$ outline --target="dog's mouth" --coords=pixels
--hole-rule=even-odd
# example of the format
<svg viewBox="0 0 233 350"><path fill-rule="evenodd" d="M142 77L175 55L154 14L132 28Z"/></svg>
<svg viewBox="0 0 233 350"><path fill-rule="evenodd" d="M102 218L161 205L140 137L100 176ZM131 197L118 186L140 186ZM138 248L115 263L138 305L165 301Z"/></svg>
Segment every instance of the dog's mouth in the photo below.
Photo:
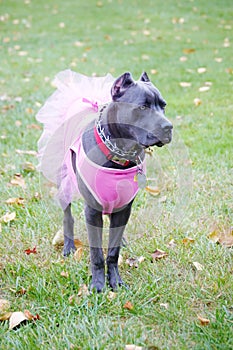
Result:
<svg viewBox="0 0 233 350"><path fill-rule="evenodd" d="M146 141L142 146L146 148L155 146L160 147L165 146L163 145L167 144L171 142L171 136L168 136L164 137L161 141L161 138L159 138L152 134L149 134Z"/></svg>

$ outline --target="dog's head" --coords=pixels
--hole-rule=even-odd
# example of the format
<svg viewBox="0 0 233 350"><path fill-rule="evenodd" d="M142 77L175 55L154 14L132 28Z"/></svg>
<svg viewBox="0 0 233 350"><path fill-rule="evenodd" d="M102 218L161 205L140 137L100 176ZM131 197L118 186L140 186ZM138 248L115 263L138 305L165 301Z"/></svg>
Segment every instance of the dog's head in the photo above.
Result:
<svg viewBox="0 0 233 350"><path fill-rule="evenodd" d="M125 137L133 138L136 141L142 146L147 147L155 145L160 147L170 142L172 138L172 124L165 116L165 109L166 103L158 89L153 85L148 77L147 73L143 73L138 81L134 81L131 74L127 72L117 78L112 87L111 91L113 103L113 105L115 120L119 125L124 125L123 132Z"/></svg>

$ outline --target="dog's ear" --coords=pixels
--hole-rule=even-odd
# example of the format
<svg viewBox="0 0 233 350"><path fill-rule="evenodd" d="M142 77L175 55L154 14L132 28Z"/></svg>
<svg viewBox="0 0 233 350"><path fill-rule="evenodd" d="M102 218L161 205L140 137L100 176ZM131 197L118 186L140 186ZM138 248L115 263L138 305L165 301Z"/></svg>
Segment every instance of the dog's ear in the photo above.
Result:
<svg viewBox="0 0 233 350"><path fill-rule="evenodd" d="M127 72L117 78L113 85L111 89L111 93L113 101L117 100L118 98L122 96L129 87L135 84L135 83L132 77L131 73Z"/></svg>
<svg viewBox="0 0 233 350"><path fill-rule="evenodd" d="M141 81L146 82L150 82L150 80L146 72L143 72L140 78Z"/></svg>

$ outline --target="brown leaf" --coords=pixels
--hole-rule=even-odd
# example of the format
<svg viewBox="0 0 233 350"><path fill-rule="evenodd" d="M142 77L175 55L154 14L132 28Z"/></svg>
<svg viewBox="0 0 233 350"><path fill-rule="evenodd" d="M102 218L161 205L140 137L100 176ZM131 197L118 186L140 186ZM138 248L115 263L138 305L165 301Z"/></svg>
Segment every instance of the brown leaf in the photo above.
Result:
<svg viewBox="0 0 233 350"><path fill-rule="evenodd" d="M28 255L33 254L37 254L36 245L33 249L27 248L29 249L24 250L25 254Z"/></svg>
<svg viewBox="0 0 233 350"><path fill-rule="evenodd" d="M191 244L189 243L194 243L195 241L193 238L189 237L184 237L186 238L182 239L182 243L186 245Z"/></svg>
<svg viewBox="0 0 233 350"><path fill-rule="evenodd" d="M198 315L197 318L198 316L198 320L199 320L201 325L203 326L207 326L210 322L210 320L205 318L203 318L203 317Z"/></svg>
<svg viewBox="0 0 233 350"><path fill-rule="evenodd" d="M31 320L35 321L40 319L40 316L38 314L34 315L28 310L24 310L24 315L25 315L27 319L31 321Z"/></svg>
<svg viewBox="0 0 233 350"><path fill-rule="evenodd" d="M222 230L217 227L208 235L208 237L212 242L221 244L222 246L227 247L233 247L233 228L231 227L227 229L223 230Z"/></svg>
<svg viewBox="0 0 233 350"><path fill-rule="evenodd" d="M202 104L202 102L199 98L195 98L193 101L195 106L198 106Z"/></svg>
<svg viewBox="0 0 233 350"><path fill-rule="evenodd" d="M134 308L133 304L129 301L128 301L124 304L123 308L130 310L132 310Z"/></svg>
<svg viewBox="0 0 233 350"><path fill-rule="evenodd" d="M10 222L14 220L15 220L16 216L16 213L14 212L10 212L12 213L7 213L0 218L0 221L6 223Z"/></svg>
<svg viewBox="0 0 233 350"><path fill-rule="evenodd" d="M27 125L27 129L30 129L41 130L41 126L37 124L32 123L32 124Z"/></svg>
<svg viewBox="0 0 233 350"><path fill-rule="evenodd" d="M183 53L186 54L190 54L195 52L196 50L193 48L185 48L184 50L183 48Z"/></svg>
<svg viewBox="0 0 233 350"><path fill-rule="evenodd" d="M10 184L15 186L19 186L23 188L27 188L26 187L25 181L20 173L16 173L18 174L15 174L13 179L10 182Z"/></svg>
<svg viewBox="0 0 233 350"><path fill-rule="evenodd" d="M75 252L74 255L73 254L75 260L79 262L81 260L83 252L83 247L81 246L79 246Z"/></svg>
<svg viewBox="0 0 233 350"><path fill-rule="evenodd" d="M4 314L0 315L0 321L4 321L9 320L12 314L12 312L7 312Z"/></svg>
<svg viewBox="0 0 233 350"><path fill-rule="evenodd" d="M144 261L146 259L142 256L138 257L140 258L130 258L126 259L126 264L130 266L131 267L139 268L138 267L138 265Z"/></svg>
<svg viewBox="0 0 233 350"><path fill-rule="evenodd" d="M164 251L157 249L151 254L153 260L156 260L164 258L164 257L169 256L167 255L169 254Z"/></svg>
<svg viewBox="0 0 233 350"><path fill-rule="evenodd" d="M4 202L7 204L12 205L16 204L14 205L24 205L25 201L25 199L21 197L12 197L14 198L10 198Z"/></svg>

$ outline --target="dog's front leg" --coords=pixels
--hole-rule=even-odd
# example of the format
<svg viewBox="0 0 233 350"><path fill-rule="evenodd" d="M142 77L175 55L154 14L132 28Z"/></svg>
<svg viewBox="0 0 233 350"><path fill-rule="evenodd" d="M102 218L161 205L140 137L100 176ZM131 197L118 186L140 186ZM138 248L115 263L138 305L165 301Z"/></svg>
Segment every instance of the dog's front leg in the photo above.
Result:
<svg viewBox="0 0 233 350"><path fill-rule="evenodd" d="M74 220L71 213L71 205L70 203L64 211L63 227L64 241L64 247L63 254L64 256L68 256L70 253L75 252L76 249L74 243Z"/></svg>
<svg viewBox="0 0 233 350"><path fill-rule="evenodd" d="M114 290L116 290L118 286L124 285L119 273L118 266L118 261L121 243L124 230L130 216L131 211L132 201L122 210L118 212L112 213L110 217L110 224L109 243L107 259L107 276L110 287Z"/></svg>
<svg viewBox="0 0 233 350"><path fill-rule="evenodd" d="M90 250L91 268L92 274L92 280L90 288L91 290L95 290L100 293L103 289L105 284L105 268L103 252L102 247L102 237L103 223L102 212L96 210L87 205L86 204L85 211L86 223L87 227L88 235Z"/></svg>

